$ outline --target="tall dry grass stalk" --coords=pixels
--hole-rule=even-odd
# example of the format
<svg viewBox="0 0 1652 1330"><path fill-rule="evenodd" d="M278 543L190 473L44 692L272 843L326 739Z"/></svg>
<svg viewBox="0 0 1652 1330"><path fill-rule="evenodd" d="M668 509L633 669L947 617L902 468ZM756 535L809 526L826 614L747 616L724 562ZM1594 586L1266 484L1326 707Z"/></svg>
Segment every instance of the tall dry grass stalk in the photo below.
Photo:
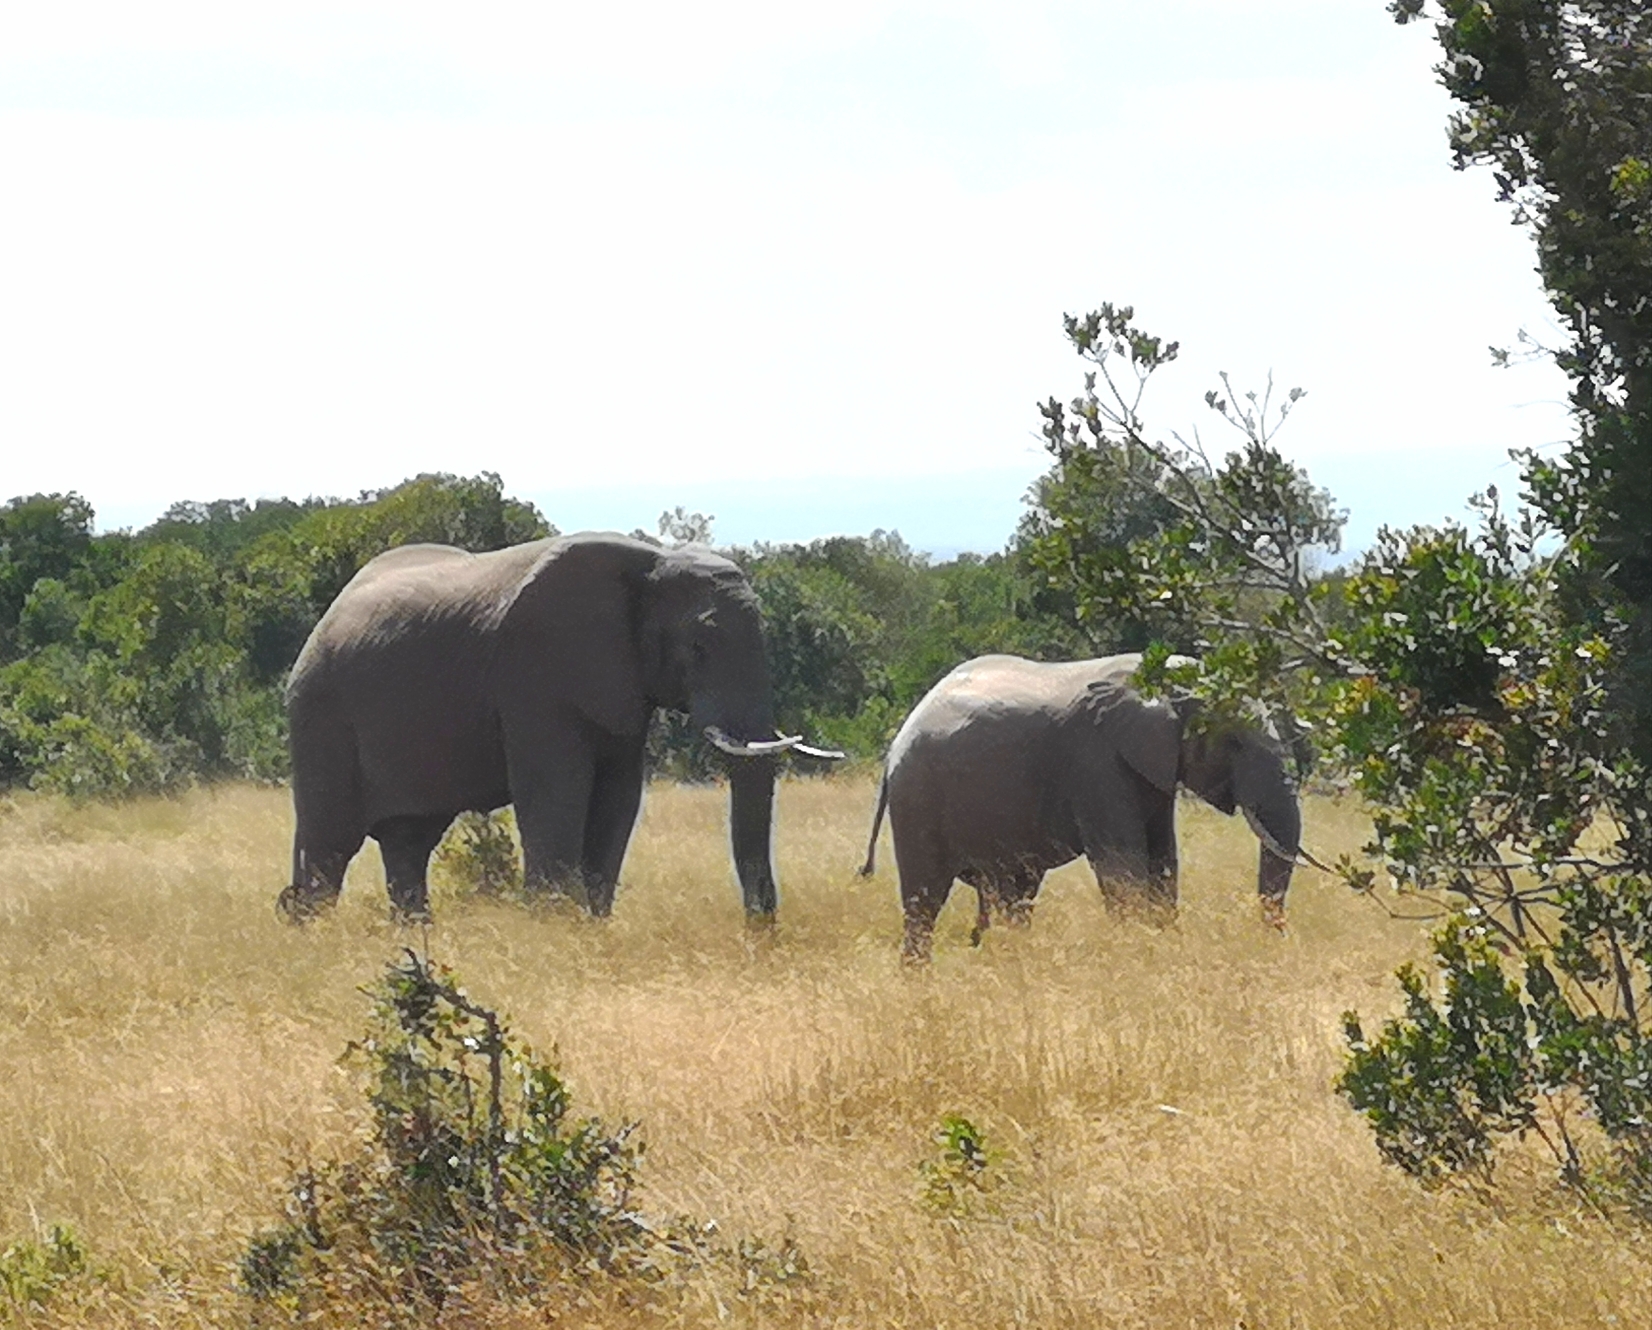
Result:
<svg viewBox="0 0 1652 1330"><path fill-rule="evenodd" d="M561 1306L564 1323L962 1326L1600 1326L1647 1323L1652 1277L1643 1236L1586 1213L1512 1159L1501 1199L1425 1193L1379 1162L1367 1131L1329 1088L1340 1063L1339 1012L1353 1004L1372 1017L1394 1006L1393 966L1421 951L1421 935L1310 872L1299 873L1283 937L1260 924L1253 892L1255 843L1242 824L1191 804L1182 810L1183 912L1168 932L1108 919L1085 869L1053 875L1027 933L995 928L978 951L966 945L974 896L961 886L940 923L933 966L915 973L898 964L899 910L887 839L875 879L856 879L874 791L864 779L787 782L778 795L782 923L772 937L747 934L725 848L725 801L719 790L653 788L612 919L603 923L435 890L436 925L424 933L390 925L375 855L360 857L337 913L302 931L278 922L271 903L283 882L291 815L283 793L236 787L98 809L18 797L0 815L0 1246L62 1220L77 1226L109 1278L57 1307L44 1324L247 1324L232 1272L247 1233L269 1221L293 1161L344 1149L364 1119L358 1093L335 1059L365 1017L359 988L403 945L427 946L543 1052L554 1047L584 1111L643 1121L646 1211L716 1218L724 1232L793 1236L814 1270L807 1288L754 1307L694 1287L642 1301L595 1289L588 1307ZM967 1214L939 1214L920 1201L919 1168L941 1114L962 1112L985 1131L999 1182ZM1318 800L1306 810L1309 841L1322 855L1358 847L1366 831L1354 810ZM480 1305L449 1318L463 1324L539 1324L533 1308Z"/></svg>

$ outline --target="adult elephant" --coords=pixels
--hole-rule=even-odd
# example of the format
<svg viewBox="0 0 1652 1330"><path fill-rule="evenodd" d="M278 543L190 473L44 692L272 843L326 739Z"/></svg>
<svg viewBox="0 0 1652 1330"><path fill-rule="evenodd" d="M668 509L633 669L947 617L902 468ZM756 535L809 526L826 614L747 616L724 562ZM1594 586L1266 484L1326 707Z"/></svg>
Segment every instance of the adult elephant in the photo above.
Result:
<svg viewBox="0 0 1652 1330"><path fill-rule="evenodd" d="M296 826L292 878L278 905L300 919L337 898L347 865L368 835L379 841L392 904L407 917L427 914L427 860L456 813L515 804L529 890L574 892L596 916L608 914L641 799L646 731L655 707L682 709L731 759L731 833L734 861L749 916L772 917L777 905L770 844L776 755L786 749L833 757L775 733L759 607L747 580L733 563L701 548L665 549L614 534L579 534L478 554L440 545L412 545L388 551L363 567L327 610L299 655L287 691Z"/></svg>
<svg viewBox="0 0 1652 1330"><path fill-rule="evenodd" d="M1132 654L1066 663L1038 663L1007 655L984 656L959 665L923 698L903 724L888 754L863 875L873 872L877 835L886 807L891 819L905 921L903 953L914 961L928 957L934 922L956 878L975 887L981 900L976 942L992 909L1025 922L1046 872L1084 854L1110 907L1139 909L1162 918L1173 912L1177 901L1176 790L1183 785L1226 814L1242 809L1261 842L1258 887L1265 914L1279 922L1300 843L1300 804L1280 744L1258 728L1188 729L1189 706L1145 699L1130 686L1142 657Z"/></svg>

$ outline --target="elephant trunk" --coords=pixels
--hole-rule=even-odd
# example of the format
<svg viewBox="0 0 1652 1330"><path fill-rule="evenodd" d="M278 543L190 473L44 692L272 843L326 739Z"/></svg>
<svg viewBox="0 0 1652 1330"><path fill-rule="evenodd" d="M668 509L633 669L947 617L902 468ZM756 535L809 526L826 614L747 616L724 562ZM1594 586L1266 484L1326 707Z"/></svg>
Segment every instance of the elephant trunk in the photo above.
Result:
<svg viewBox="0 0 1652 1330"><path fill-rule="evenodd" d="M777 735L770 706L767 674L759 669L717 689L708 689L694 697L690 718L696 729L726 756L730 790L730 837L734 864L748 920L771 921L777 910L777 890L772 858L773 797L780 753L796 746L798 741Z"/></svg>
<svg viewBox="0 0 1652 1330"><path fill-rule="evenodd" d="M1258 889L1265 911L1280 917L1300 845L1301 815L1296 787L1277 744L1270 735L1256 734L1244 744L1234 766L1233 797L1260 842Z"/></svg>
<svg viewBox="0 0 1652 1330"><path fill-rule="evenodd" d="M1293 793L1288 792L1259 805L1243 804L1244 815L1260 840L1258 879L1258 891L1263 898L1281 908L1290 884L1300 841L1301 824L1299 807Z"/></svg>
<svg viewBox="0 0 1652 1330"><path fill-rule="evenodd" d="M747 916L754 921L772 920L777 908L777 892L772 863L771 839L773 799L776 763L773 757L742 757L733 763L730 773L730 820L732 849Z"/></svg>

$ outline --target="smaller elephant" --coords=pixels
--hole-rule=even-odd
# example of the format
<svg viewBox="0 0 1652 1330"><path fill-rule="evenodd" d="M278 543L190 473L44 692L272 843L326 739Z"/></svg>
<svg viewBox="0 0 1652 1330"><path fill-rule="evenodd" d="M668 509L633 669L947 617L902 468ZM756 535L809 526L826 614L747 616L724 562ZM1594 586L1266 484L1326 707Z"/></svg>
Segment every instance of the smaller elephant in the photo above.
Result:
<svg viewBox="0 0 1652 1330"><path fill-rule="evenodd" d="M993 911L1024 924L1047 871L1085 855L1110 908L1137 911L1162 919L1173 915L1177 902L1176 791L1183 785L1226 814L1242 810L1261 843L1257 885L1265 917L1278 924L1300 845L1300 813L1296 787L1276 737L1259 727L1187 728L1193 705L1145 699L1130 686L1142 657L1131 654L1065 663L1040 663L1006 655L983 656L956 667L919 702L896 735L886 760L863 876L873 872L878 832L886 809L891 821L904 915L903 956L916 962L928 958L934 923L957 878L976 888L980 906L975 942Z"/></svg>

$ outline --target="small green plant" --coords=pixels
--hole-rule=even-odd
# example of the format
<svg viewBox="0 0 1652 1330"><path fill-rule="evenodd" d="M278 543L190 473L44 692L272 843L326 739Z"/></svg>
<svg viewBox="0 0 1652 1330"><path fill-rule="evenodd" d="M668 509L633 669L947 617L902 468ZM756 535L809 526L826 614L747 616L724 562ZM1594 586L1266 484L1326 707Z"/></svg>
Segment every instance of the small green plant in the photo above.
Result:
<svg viewBox="0 0 1652 1330"><path fill-rule="evenodd" d="M520 890L522 879L522 864L516 841L514 809L506 808L491 813L467 812L460 814L434 855L436 866L461 895L473 894L490 897L510 896Z"/></svg>
<svg viewBox="0 0 1652 1330"><path fill-rule="evenodd" d="M939 1214L955 1215L967 1212L978 1199L994 1189L998 1180L991 1166L994 1161L980 1129L967 1118L959 1114L945 1114L931 1136L937 1153L919 1164L921 1199L927 1207Z"/></svg>
<svg viewBox="0 0 1652 1330"><path fill-rule="evenodd" d="M363 1075L373 1118L370 1142L359 1157L297 1171L288 1193L286 1222L251 1239L241 1259L240 1284L254 1299L288 1301L296 1311L335 1295L405 1306L439 1307L456 1286L485 1276L509 1284L531 1283L552 1268L616 1268L648 1243L651 1232L627 1204L639 1147L631 1141L633 1126L610 1130L597 1120L569 1121L570 1092L552 1067L512 1039L496 1013L472 1001L445 968L409 952L368 989L374 1012L368 1034L345 1055Z"/></svg>
<svg viewBox="0 0 1652 1330"><path fill-rule="evenodd" d="M663 1293L713 1280L741 1299L768 1298L808 1280L808 1264L789 1237L777 1247L752 1238L723 1242L714 1223L649 1223L629 1200L642 1147L633 1141L635 1123L612 1130L596 1119L570 1120L570 1092L554 1068L513 1038L499 1014L471 1000L449 970L409 951L365 991L373 1003L366 1037L350 1046L344 1060L360 1074L371 1110L371 1133L355 1157L297 1169L288 1188L283 1222L251 1238L240 1259L239 1286L264 1310L324 1321L329 1311L357 1321L368 1307L414 1321L436 1311L460 1290L483 1287L502 1297L532 1296L538 1305L571 1282L602 1275Z"/></svg>
<svg viewBox="0 0 1652 1330"><path fill-rule="evenodd" d="M8 1246L0 1253L0 1293L4 1299L0 1312L41 1310L66 1284L90 1272L85 1248L70 1228L54 1224L43 1242L24 1240Z"/></svg>

